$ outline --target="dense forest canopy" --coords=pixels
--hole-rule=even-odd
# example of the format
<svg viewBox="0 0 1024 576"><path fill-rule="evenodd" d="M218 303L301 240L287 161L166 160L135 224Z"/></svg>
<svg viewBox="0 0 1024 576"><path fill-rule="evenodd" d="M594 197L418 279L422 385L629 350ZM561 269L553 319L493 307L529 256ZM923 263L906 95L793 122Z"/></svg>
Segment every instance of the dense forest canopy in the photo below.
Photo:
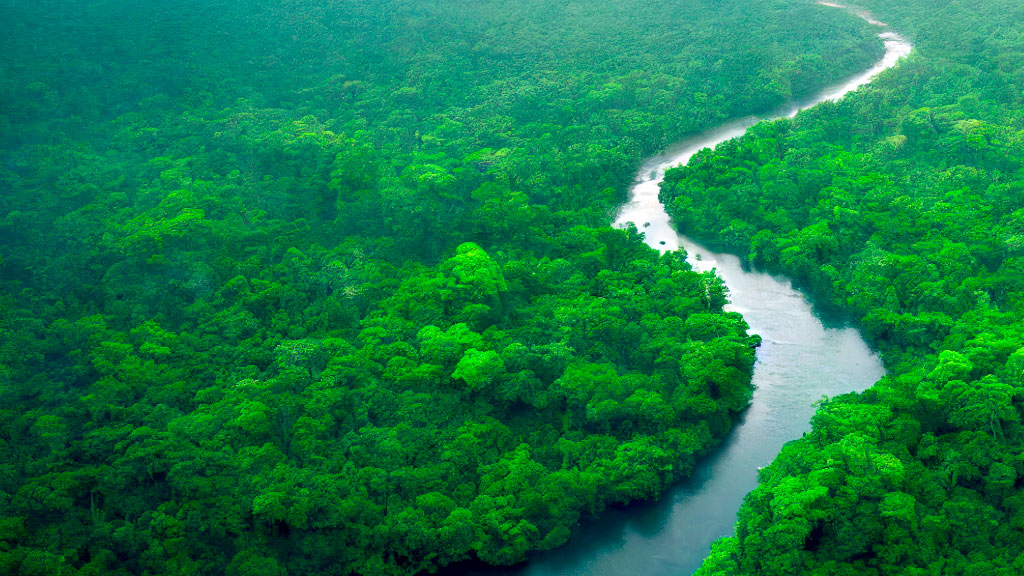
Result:
<svg viewBox="0 0 1024 576"><path fill-rule="evenodd" d="M815 415L813 432L787 446L740 511L736 536L718 542L699 575L1016 575L1024 573L1024 192L1024 5L1006 0L933 2L906 0L899 2L865 2L877 16L915 38L915 53L904 63L838 104L822 105L794 119L766 124L669 174L661 195L671 214L692 234L715 239L748 256L753 264L790 275L812 291L821 305L848 311L883 354L891 374L866 393L828 400Z"/></svg>
<svg viewBox="0 0 1024 576"><path fill-rule="evenodd" d="M692 272L680 253L659 254L645 246L638 232L607 227L640 159L685 133L780 103L866 66L883 50L867 23L813 3L785 1L388 1L1 1L0 12L0 266L0 574L411 574L470 558L503 565L565 542L574 523L611 505L655 496L720 440L749 400L755 338L737 314L722 312L727 292L715 275Z"/></svg>

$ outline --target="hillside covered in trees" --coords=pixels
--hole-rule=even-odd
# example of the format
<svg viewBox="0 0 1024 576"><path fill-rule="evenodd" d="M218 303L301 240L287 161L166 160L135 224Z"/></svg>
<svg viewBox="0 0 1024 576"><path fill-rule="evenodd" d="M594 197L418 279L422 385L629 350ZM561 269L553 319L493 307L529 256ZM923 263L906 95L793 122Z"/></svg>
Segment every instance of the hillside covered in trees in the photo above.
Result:
<svg viewBox="0 0 1024 576"><path fill-rule="evenodd" d="M699 575L1020 575L1024 569L1024 173L1024 5L1006 0L932 2L904 0L897 2L864 2L875 14L915 39L915 52L907 61L839 104L824 104L794 119L766 124L669 174L661 194L675 220L691 234L719 241L749 258L752 264L791 276L813 293L821 306L847 311L884 355L890 375L866 393L827 400L815 416L813 433L787 446L740 511L736 536L718 542Z"/></svg>
<svg viewBox="0 0 1024 576"><path fill-rule="evenodd" d="M871 63L883 50L867 23L809 2L665 1L318 0L131 2L2 0L0 9L0 301L0 573L15 575L155 575L414 574L468 558L504 565L565 542L576 522L607 507L657 495L721 439L749 400L755 338L737 314L722 312L727 291L713 275L692 272L680 253L660 255L644 245L638 232L607 227L640 160L683 134L799 96ZM1010 142L987 96L959 116L943 100L919 117L921 134L980 121L962 152L975 163L997 157L974 144ZM956 387L1005 357L1001 336L961 331L949 310L921 320L966 347L949 360ZM1017 433L1011 418L956 420L1006 442ZM964 282L978 265L995 273L1011 255L994 250L964 263ZM1019 462L1007 461L991 489L1009 499ZM988 284L970 286L950 306L979 306ZM993 282L990 306L1014 301L1012 281ZM989 178L982 164L955 174L969 183ZM936 434L930 458L945 459L951 442ZM995 325L1010 330L1010 313L984 307ZM936 386L925 399L938 412L947 392ZM960 78L982 86L985 70ZM879 326L912 312L896 308ZM983 482L960 471L953 480ZM995 350L983 359L968 350Z"/></svg>

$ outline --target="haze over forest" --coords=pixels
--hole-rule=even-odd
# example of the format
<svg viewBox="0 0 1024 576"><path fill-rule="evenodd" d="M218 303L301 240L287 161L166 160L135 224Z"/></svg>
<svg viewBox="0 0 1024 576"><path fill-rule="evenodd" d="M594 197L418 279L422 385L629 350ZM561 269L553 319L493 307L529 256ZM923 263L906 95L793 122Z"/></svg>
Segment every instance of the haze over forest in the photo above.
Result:
<svg viewBox="0 0 1024 576"><path fill-rule="evenodd" d="M751 114L764 114L872 66L884 52L877 25L855 15L863 9L913 42L913 54L854 93L785 119L765 123L667 173L660 198L680 231L794 281L822 311L856 326L883 358L888 374L866 392L822 400L809 433L787 445L738 512L735 534L714 544L698 575L1016 575L1024 573L1024 7L1015 0L861 0L847 11L808 0L522 0L0 1L0 289L0 575L413 575L474 562L503 567L565 544L578 524L600 520L603 510L656 499L722 444L749 404L759 339L738 312L725 310L729 289L714 272L695 272L681 251L661 252L644 244L643 227L612 228L640 163L687 135Z"/></svg>

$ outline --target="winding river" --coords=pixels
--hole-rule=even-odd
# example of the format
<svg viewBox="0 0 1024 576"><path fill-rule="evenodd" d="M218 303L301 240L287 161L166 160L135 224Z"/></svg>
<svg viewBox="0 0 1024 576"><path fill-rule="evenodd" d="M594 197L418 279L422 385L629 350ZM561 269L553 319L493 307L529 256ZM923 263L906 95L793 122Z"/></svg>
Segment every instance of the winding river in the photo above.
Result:
<svg viewBox="0 0 1024 576"><path fill-rule="evenodd" d="M738 257L714 252L675 231L658 199L659 186L668 168L685 163L698 151L741 135L751 126L761 120L795 116L798 112L822 102L842 98L911 52L911 44L863 11L857 15L880 28L886 56L868 70L765 117L745 117L692 136L645 163L631 192L632 201L623 207L614 225L621 227L632 221L645 234L647 244L661 250L685 249L695 270L716 270L731 291L729 309L742 313L754 333L763 336L752 378L756 388L751 405L721 447L700 463L692 476L671 489L658 501L605 511L598 520L579 526L565 547L535 556L526 564L508 569L467 570L463 574L512 574L528 576L634 576L678 576L695 572L715 539L732 534L737 510L746 494L757 486L757 470L771 462L784 444L809 430L809 422L820 397L867 389L885 373L880 361L855 329L818 319L807 299L784 278L744 269ZM844 7L822 1L823 6Z"/></svg>

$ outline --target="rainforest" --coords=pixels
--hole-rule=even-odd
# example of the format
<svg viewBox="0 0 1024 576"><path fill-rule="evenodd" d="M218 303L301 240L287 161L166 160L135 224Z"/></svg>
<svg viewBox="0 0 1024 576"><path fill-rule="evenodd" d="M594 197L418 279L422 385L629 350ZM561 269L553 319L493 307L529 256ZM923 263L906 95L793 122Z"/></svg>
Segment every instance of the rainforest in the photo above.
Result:
<svg viewBox="0 0 1024 576"><path fill-rule="evenodd" d="M1024 575L1024 6L1016 0L761 0L151 0L0 0L0 375L0 575L147 576L415 575L521 564L568 543L583 525L662 496L721 448L750 409L761 338L730 304L729 283L682 250L648 241L646 221L613 226L643 163L688 136L748 116L763 117L872 67L886 52L879 27L890 26L914 44L912 53L853 92L783 119L766 121L666 172L659 197L677 230L802 288L818 311L859 330L884 362L886 375L863 392L825 396L829 382L795 382L819 395L807 433L786 445L735 513L735 529L708 549L698 575Z"/></svg>

